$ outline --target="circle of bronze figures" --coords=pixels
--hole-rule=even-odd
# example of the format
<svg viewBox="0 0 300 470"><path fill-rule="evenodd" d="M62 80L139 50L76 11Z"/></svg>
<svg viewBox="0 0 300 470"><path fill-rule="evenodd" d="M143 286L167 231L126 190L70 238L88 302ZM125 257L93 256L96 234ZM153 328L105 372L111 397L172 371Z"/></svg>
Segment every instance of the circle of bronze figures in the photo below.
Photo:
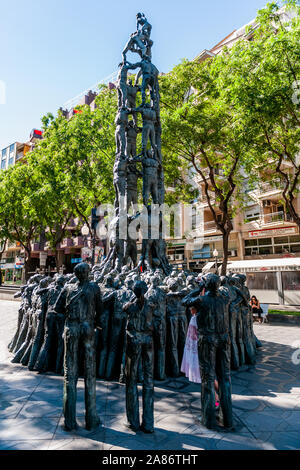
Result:
<svg viewBox="0 0 300 470"><path fill-rule="evenodd" d="M137 30L132 34L123 51L117 82L118 110L115 122L116 155L114 167L115 211L111 226L110 250L104 262L90 271L89 264L79 263L70 275L57 275L53 278L37 274L32 276L17 295L21 300L16 334L8 346L13 355L12 362L22 364L32 370L40 372L52 371L64 375L64 407L65 429L70 430L76 429L76 388L79 375L84 375L85 387L86 429L94 429L101 423L96 411L96 377L107 380L118 380L126 385L126 405L127 425L132 429L150 433L154 432L154 379L161 381L169 377L179 377L191 307L197 308L198 344L201 385L202 423L210 429L218 426L215 405L214 382L218 379L222 426L233 428L232 413L230 372L245 364L255 365L256 348L260 346L253 332L252 317L249 305L250 295L243 275L220 277L214 274L199 277L194 273L172 269L166 255L166 246L162 231L162 221L158 218L157 237L151 240L151 204L164 204L164 180L161 151L161 126L160 121L158 71L151 61L151 50L153 42L150 38L152 27L142 13L137 13ZM148 231L143 234L141 258L138 263L136 240L119 235L125 217L126 236L129 222L143 217L136 209L138 198L137 181L141 176L143 185L142 200L148 211L144 217L149 218ZM143 409L140 423L137 383L143 384ZM133 64L127 61L128 51L139 54L140 61ZM141 153L137 155L137 136L141 132ZM139 69L134 81L128 77L129 71ZM138 107L135 102L140 92L141 103ZM139 115L142 121L142 128L138 126Z"/></svg>

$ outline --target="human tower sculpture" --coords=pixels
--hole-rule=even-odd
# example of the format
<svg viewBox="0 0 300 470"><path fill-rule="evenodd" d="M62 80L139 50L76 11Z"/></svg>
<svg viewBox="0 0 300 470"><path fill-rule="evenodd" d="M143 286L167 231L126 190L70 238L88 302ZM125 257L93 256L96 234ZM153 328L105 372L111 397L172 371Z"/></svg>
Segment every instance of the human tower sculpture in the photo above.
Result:
<svg viewBox="0 0 300 470"><path fill-rule="evenodd" d="M157 268L162 269L166 276L171 271L166 254L166 246L163 235L162 213L156 212L158 207L164 204L164 173L162 164L161 139L160 101L158 77L159 71L151 61L151 53L153 42L150 38L152 27L143 13L138 13L136 17L137 21L136 31L132 33L122 53L123 60L119 65L119 70L117 82L118 104L118 109L115 121L116 128L115 132L116 152L113 174L113 179L115 191L115 209L114 218L111 225L110 251L102 267L103 276L113 268L120 272L122 267L131 263L132 267L141 271L150 270ZM132 219L136 219L136 226L138 231L144 221L147 229L142 230L142 253L137 269L137 231L133 233L127 229ZM141 176L143 185L142 194L143 210L138 210L138 180ZM131 63L126 59L129 51L140 56L139 62ZM134 81L128 77L129 71L139 69ZM137 153L137 137L141 132L141 150ZM141 172L137 167L138 163L142 168ZM139 119L143 122L139 127ZM137 107L138 97L140 102Z"/></svg>
<svg viewBox="0 0 300 470"><path fill-rule="evenodd" d="M117 86L118 98L118 110L115 122L116 154L114 168L115 202L110 251L104 263L91 271L87 263L78 264L71 275L57 275L51 278L37 274L32 276L17 295L22 297L16 332L8 348L13 354L12 362L20 363L32 370L45 372L49 370L64 374L64 414L66 430L76 429L76 389L78 377L82 372L85 380L86 429L97 428L100 422L96 408L96 376L110 380L117 378L126 384L126 406L127 424L132 430L150 433L154 430L154 378L158 380L179 376L185 342L190 306L197 309L198 346L201 374L202 420L208 428L216 428L214 384L216 376L219 383L221 409L225 428L233 428L232 415L230 369L236 370L245 364L254 365L259 344L253 332L252 317L249 306L250 294L245 284L246 276L236 274L221 278L214 274L203 275L201 279L194 273L172 269L168 263L162 227L162 216L154 217L155 207L164 204L164 176L162 163L158 71L151 61L151 26L143 14L137 13L137 30L132 34L122 53ZM128 236L130 222L135 220L137 229L145 218L148 222L147 230L142 230L142 253L138 263L136 238ZM143 383L143 411L140 425L137 382ZM143 179L143 211L137 209L139 176ZM140 55L140 61L133 64L127 61L128 51ZM128 76L128 71L139 69L134 82ZM137 153L137 135L141 133L141 152ZM80 354L85 365L80 365ZM142 103L137 107L137 97ZM138 125L141 118L142 128Z"/></svg>

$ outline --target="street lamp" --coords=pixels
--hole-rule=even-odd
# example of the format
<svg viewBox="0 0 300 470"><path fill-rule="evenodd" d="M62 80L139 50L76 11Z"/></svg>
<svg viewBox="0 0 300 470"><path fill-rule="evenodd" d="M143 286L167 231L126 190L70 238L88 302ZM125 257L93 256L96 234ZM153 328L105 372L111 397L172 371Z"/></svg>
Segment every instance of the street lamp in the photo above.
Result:
<svg viewBox="0 0 300 470"><path fill-rule="evenodd" d="M214 258L215 257L216 273L217 275L218 271L218 268L217 263L218 253L217 249L214 249L213 254Z"/></svg>
<svg viewBox="0 0 300 470"><path fill-rule="evenodd" d="M85 241L84 242L84 246L86 246L88 250L88 244L87 242L88 236L90 233L89 227L85 224L81 229L81 232L83 236Z"/></svg>
<svg viewBox="0 0 300 470"><path fill-rule="evenodd" d="M84 225L81 230L82 235L84 236L88 236L89 234L89 229L87 225Z"/></svg>

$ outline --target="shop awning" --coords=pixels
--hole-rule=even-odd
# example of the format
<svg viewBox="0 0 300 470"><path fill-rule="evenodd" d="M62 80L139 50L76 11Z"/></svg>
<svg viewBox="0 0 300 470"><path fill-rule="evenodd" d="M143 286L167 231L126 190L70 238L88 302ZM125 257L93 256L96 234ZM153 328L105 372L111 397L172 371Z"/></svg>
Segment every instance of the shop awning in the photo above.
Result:
<svg viewBox="0 0 300 470"><path fill-rule="evenodd" d="M300 258L292 258L288 258L270 259L249 260L229 261L227 267L227 272L250 272L273 271L291 271L300 270Z"/></svg>
<svg viewBox="0 0 300 470"><path fill-rule="evenodd" d="M202 269L202 273L204 273L208 272L215 266L215 262L208 262Z"/></svg>

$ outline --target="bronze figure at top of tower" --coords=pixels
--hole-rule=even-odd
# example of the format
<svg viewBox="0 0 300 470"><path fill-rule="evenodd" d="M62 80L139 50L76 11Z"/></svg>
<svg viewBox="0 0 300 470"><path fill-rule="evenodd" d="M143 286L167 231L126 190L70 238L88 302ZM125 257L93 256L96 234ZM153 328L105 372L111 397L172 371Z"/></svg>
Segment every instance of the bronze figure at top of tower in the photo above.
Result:
<svg viewBox="0 0 300 470"><path fill-rule="evenodd" d="M139 13L136 15L137 21L137 30L131 34L129 39L123 51L122 50L123 63L127 62L126 61L126 55L128 51L134 52L139 54L142 58L148 57L151 61L151 49L153 42L150 38L152 27L148 21L143 13Z"/></svg>

